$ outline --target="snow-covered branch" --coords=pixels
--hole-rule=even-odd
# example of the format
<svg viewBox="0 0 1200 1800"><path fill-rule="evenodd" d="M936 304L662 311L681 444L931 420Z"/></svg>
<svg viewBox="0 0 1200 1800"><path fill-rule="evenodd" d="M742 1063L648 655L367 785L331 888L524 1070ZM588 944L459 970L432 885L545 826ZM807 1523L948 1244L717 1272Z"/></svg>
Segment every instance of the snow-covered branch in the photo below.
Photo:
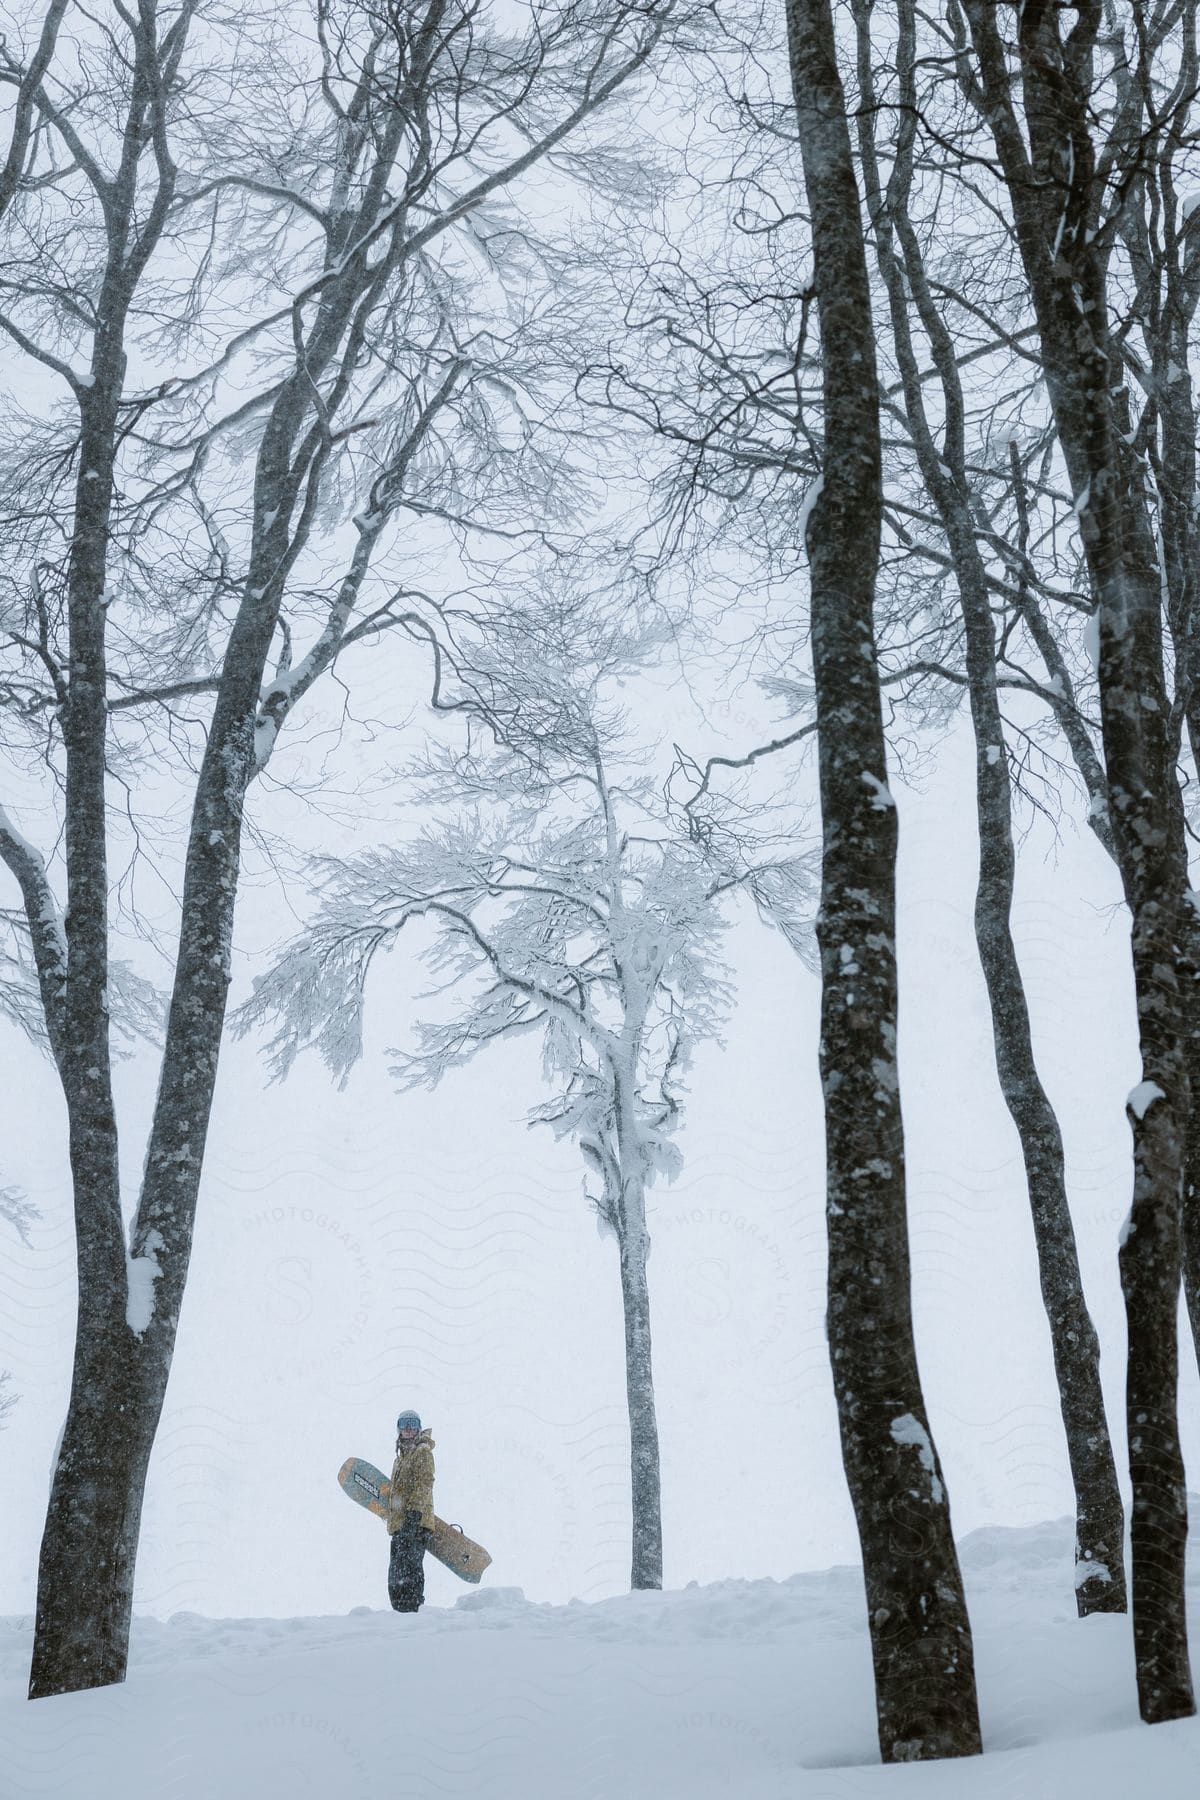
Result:
<svg viewBox="0 0 1200 1800"><path fill-rule="evenodd" d="M67 968L67 948L61 915L41 854L16 828L6 810L0 805L0 856L20 888L39 989L46 1036L57 1057L61 1046L62 1014Z"/></svg>

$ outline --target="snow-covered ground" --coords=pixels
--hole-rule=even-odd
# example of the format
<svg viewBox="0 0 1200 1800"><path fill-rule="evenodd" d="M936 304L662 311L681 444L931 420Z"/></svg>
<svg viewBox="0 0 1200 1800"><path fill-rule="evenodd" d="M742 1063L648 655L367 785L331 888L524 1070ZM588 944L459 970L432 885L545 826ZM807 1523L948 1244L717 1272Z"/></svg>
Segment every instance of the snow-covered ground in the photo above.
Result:
<svg viewBox="0 0 1200 1800"><path fill-rule="evenodd" d="M0 1796L73 1795L96 1800L298 1800L304 1796L386 1795L401 1800L704 1800L844 1800L887 1795L986 1800L1191 1800L1200 1780L1200 1723L1145 1728L1137 1721L1128 1620L1074 1618L1068 1521L974 1532L961 1545L972 1613L987 1753L974 1761L886 1768L876 1762L869 1661L858 1570L842 1567L783 1580L736 1581L563 1605L527 1603L517 1588L487 1585L411 1617L360 1608L341 1618L139 1620L124 1687L29 1704L22 1698L30 1647L29 1620L6 1618L0 1636Z"/></svg>

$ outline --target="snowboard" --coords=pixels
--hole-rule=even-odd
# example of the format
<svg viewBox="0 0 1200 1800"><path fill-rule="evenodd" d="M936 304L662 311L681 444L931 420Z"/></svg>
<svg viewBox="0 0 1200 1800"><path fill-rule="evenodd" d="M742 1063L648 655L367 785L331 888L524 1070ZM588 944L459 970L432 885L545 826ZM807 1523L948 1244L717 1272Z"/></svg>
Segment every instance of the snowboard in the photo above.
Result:
<svg viewBox="0 0 1200 1800"><path fill-rule="evenodd" d="M444 1521L435 1515L434 1528L428 1546L429 1552L464 1581L477 1584L492 1560L488 1552L464 1534L461 1527ZM390 1480L378 1469L362 1459L350 1457L338 1472L338 1483L350 1498L380 1518L386 1520Z"/></svg>

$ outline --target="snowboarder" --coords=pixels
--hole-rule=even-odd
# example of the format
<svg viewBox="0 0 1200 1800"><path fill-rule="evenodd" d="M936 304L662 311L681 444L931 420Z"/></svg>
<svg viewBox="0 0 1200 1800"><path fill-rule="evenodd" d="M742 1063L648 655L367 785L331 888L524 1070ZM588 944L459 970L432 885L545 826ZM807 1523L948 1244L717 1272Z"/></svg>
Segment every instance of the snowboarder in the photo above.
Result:
<svg viewBox="0 0 1200 1800"><path fill-rule="evenodd" d="M388 1590L392 1609L404 1612L416 1612L424 1601L424 1556L434 1525L432 1490L434 1478L433 1440L428 1430L423 1429L418 1413L404 1410L397 1418L396 1454L391 1477L386 1524L390 1539Z"/></svg>

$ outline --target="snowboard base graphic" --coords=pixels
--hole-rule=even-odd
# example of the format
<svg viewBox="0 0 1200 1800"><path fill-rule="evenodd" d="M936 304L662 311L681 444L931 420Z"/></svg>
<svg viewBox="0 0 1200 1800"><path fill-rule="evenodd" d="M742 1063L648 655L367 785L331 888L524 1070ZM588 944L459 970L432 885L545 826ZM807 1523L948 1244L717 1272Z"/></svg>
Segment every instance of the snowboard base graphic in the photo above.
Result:
<svg viewBox="0 0 1200 1800"><path fill-rule="evenodd" d="M434 1528L428 1546L429 1552L464 1581L477 1584L492 1560L488 1552L464 1534L460 1528L435 1516ZM380 1518L386 1520L390 1480L379 1469L362 1459L350 1457L338 1472L338 1483L349 1497Z"/></svg>

